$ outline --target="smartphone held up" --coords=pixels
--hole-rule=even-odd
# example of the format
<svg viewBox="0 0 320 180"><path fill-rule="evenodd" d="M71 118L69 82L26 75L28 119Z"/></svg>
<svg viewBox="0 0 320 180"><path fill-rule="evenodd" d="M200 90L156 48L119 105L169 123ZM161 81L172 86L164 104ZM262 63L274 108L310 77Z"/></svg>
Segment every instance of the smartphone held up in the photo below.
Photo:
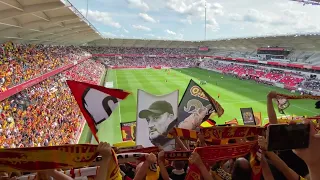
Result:
<svg viewBox="0 0 320 180"><path fill-rule="evenodd" d="M308 148L309 144L310 124L276 124L274 125L269 125L267 131L267 150L270 151L279 151L286 150L299 149Z"/></svg>

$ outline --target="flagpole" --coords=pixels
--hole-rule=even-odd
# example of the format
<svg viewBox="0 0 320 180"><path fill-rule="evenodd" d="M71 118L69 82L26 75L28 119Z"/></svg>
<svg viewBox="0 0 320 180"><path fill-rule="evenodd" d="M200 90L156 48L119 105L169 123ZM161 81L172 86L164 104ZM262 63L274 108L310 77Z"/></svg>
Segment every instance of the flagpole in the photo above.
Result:
<svg viewBox="0 0 320 180"><path fill-rule="evenodd" d="M86 13L86 17L87 19L88 11L88 0L87 1L87 8Z"/></svg>
<svg viewBox="0 0 320 180"><path fill-rule="evenodd" d="M206 19L206 0L205 1L205 35L204 40L206 40L206 24L207 26Z"/></svg>

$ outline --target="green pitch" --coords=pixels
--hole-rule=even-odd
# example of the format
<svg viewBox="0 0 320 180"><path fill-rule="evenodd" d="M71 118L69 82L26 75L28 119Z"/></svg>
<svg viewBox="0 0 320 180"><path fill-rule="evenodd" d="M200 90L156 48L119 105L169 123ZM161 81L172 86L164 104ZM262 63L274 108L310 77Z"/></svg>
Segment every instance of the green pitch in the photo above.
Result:
<svg viewBox="0 0 320 180"><path fill-rule="evenodd" d="M136 120L137 89L141 89L153 94L158 95L166 94L178 89L179 91L179 98L181 99L190 79L193 79L197 84L201 80L206 80L208 84L200 86L221 104L225 111L221 118L215 117L214 120L219 124L225 124L223 123L236 117L241 124L242 118L239 108L243 108L252 107L254 112L262 112L262 119L267 118L266 99L268 92L275 91L282 93L290 93L289 91L279 88L261 84L257 84L255 81L242 80L210 71L196 68L189 68L187 69L180 69L172 70L169 75L163 70L148 69L138 70L109 70L107 73L106 81L113 81L114 87L131 92L127 99L120 102L120 107L117 108L109 119L99 125L99 129L98 136L101 141L106 141L112 144L122 141L120 130L120 122L131 122ZM315 109L315 101L311 100L297 100L290 101L291 105L285 112L288 115L307 115L309 116L318 114L319 110ZM79 142L80 143L88 142L90 138L89 133L88 126L86 125ZM221 94L218 100L218 94Z"/></svg>

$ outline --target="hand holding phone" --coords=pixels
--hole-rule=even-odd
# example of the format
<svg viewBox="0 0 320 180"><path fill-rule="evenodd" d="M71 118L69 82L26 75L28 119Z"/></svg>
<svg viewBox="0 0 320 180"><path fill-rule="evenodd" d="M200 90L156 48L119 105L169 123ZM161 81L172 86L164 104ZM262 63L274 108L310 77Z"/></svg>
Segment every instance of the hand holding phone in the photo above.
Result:
<svg viewBox="0 0 320 180"><path fill-rule="evenodd" d="M309 144L310 124L276 124L274 125L269 125L267 131L267 150L270 151L279 151L286 150L299 149L308 148Z"/></svg>

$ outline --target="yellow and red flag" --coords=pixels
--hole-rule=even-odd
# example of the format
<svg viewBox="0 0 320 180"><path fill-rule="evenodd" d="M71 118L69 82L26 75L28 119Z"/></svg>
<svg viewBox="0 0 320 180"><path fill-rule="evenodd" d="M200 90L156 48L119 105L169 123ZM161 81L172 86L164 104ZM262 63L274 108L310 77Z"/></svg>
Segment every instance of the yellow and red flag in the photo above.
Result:
<svg viewBox="0 0 320 180"><path fill-rule="evenodd" d="M125 141L135 141L136 127L136 122L132 122L128 123L121 123L121 128L122 140Z"/></svg>
<svg viewBox="0 0 320 180"><path fill-rule="evenodd" d="M225 124L233 126L235 125L236 127L238 124L238 120L235 118L229 121L225 122Z"/></svg>
<svg viewBox="0 0 320 180"><path fill-rule="evenodd" d="M215 126L216 124L216 122L214 120L210 119L207 120L201 123L200 127L204 128L211 127Z"/></svg>
<svg viewBox="0 0 320 180"><path fill-rule="evenodd" d="M254 112L254 116L255 120L257 126L262 126L262 117L261 112Z"/></svg>

